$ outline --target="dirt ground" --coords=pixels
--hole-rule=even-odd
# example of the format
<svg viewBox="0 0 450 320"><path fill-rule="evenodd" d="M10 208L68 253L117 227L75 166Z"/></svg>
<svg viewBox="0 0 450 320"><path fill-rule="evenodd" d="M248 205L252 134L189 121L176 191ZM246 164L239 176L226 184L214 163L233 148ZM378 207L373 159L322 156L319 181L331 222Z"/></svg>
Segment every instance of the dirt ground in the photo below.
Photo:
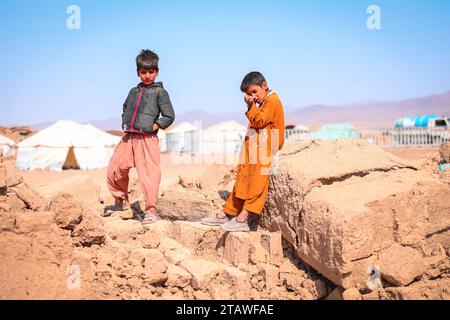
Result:
<svg viewBox="0 0 450 320"><path fill-rule="evenodd" d="M373 181L383 181L399 190L413 184L413 177L420 176L419 189L407 189L397 197L380 197L372 204L382 218L396 211L396 240L409 242L407 246L393 246L379 258L387 263L387 285L370 292L336 280L320 270L320 264L314 265L299 256L300 250L289 241L290 225L272 230L263 226L251 233L226 233L221 228L201 225L198 220L223 207L226 196L231 190L235 173L231 164L217 164L209 159L187 155L182 159L172 154L161 154L161 183L158 209L162 219L149 227L142 227L133 209L107 217L100 216L103 206L113 202L106 185L106 170L24 171L16 170L12 159L5 160L0 174L3 184L0 206L0 243L4 249L0 253L0 299L277 299L315 300L320 299L448 299L450 295L448 224L448 202L443 201L444 184L433 184L433 188L420 188L428 181L438 181L436 174L439 148L385 148L386 152L355 142L350 146L317 145L287 154L285 164L290 158L301 182L317 179L311 186L316 189L304 203L303 214L309 214L315 219L322 216L321 209L330 203L345 202L346 196L359 194L343 190L354 185L375 186L376 192L361 193L359 200L388 191ZM294 199L304 187L288 192L286 186L295 186L281 179L269 198L265 213L274 220L267 224L297 223L299 212ZM309 156L334 160L336 172L330 172L319 166L314 176L305 167L314 167ZM143 193L139 190L136 169L130 171L130 201L143 201ZM427 205L414 227L405 204L414 201ZM419 261L406 266L388 259L392 251L409 261L411 256ZM276 211L284 206L291 217L277 220ZM353 240L365 237L358 231L365 221L357 221ZM419 227L426 228L432 236L425 239L432 244L425 243ZM333 200L330 194L333 189L345 195ZM425 246L411 249L410 245L416 240ZM324 222L316 219L305 230ZM432 201L434 189L442 201ZM347 201L352 210L358 208L353 201ZM365 151L380 157L370 156L360 158ZM302 165L295 156L304 153ZM314 194L327 203L315 202ZM417 172L410 167L409 161L418 167ZM365 268L360 275L364 280L367 276ZM343 257L337 253L335 261L340 262ZM325 242L319 239L317 247ZM429 267L424 269L422 259ZM362 248L352 251L359 254ZM292 228L293 233L302 228ZM81 273L81 278L71 277ZM393 158L389 153L403 159ZM328 196L319 196L324 191Z"/></svg>
<svg viewBox="0 0 450 320"><path fill-rule="evenodd" d="M180 175L188 173L193 176L200 176L206 173L214 164L202 163L202 159L188 156L182 159L168 153L161 153L161 183L160 190L164 191L176 184ZM88 175L93 181L101 186L103 191L107 191L106 182L106 168L102 169L88 170L83 171L79 170L66 170L59 172L37 170L31 171L19 171L24 178L24 180L37 190L51 183L57 182L59 180L80 175ZM425 160L430 158L439 156L439 148L384 148L384 150L404 159L411 160ZM14 168L14 161L10 159L5 161L8 171ZM136 169L130 170L130 177L137 177Z"/></svg>
<svg viewBox="0 0 450 320"><path fill-rule="evenodd" d="M439 155L439 149L438 147L432 148L424 148L426 147L421 148L409 147L410 148L391 147L387 147L382 149L393 154L399 157L409 160L421 160L428 159L434 157L438 157Z"/></svg>

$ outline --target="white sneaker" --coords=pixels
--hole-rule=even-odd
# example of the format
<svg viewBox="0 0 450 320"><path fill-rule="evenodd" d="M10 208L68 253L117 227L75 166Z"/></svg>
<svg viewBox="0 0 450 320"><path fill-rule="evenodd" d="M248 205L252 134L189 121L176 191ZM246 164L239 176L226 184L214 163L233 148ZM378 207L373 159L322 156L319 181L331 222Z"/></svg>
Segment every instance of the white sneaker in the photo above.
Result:
<svg viewBox="0 0 450 320"><path fill-rule="evenodd" d="M248 223L248 221L242 222L238 222L235 217L233 219L226 223L221 225L221 228L226 231L231 232L236 232L240 231L245 232L249 232L250 230Z"/></svg>

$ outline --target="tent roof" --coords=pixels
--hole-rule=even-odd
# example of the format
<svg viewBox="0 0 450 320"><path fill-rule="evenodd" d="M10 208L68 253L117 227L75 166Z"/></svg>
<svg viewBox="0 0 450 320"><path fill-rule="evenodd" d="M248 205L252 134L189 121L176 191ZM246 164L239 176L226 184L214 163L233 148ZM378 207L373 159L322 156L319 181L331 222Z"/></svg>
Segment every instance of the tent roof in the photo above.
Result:
<svg viewBox="0 0 450 320"><path fill-rule="evenodd" d="M2 135L0 135L0 145L7 145L14 146L15 144L15 142L9 138L6 137Z"/></svg>
<svg viewBox="0 0 450 320"><path fill-rule="evenodd" d="M298 124L300 125L297 125L293 128L296 130L310 131L309 130L309 128L305 126Z"/></svg>
<svg viewBox="0 0 450 320"><path fill-rule="evenodd" d="M182 122L174 127L174 129L172 129L168 132L171 133L178 133L182 132L195 131L199 130L199 128L191 123L189 122Z"/></svg>
<svg viewBox="0 0 450 320"><path fill-rule="evenodd" d="M224 121L211 126L208 128L207 129L207 130L224 131L245 131L246 129L246 127L236 121L232 120L230 121Z"/></svg>
<svg viewBox="0 0 450 320"><path fill-rule="evenodd" d="M40 131L31 137L20 142L17 146L20 147L35 147L39 146L52 147L96 147L116 144L110 138L106 138L107 133L99 133L100 129L85 126L72 121L61 120Z"/></svg>
<svg viewBox="0 0 450 320"><path fill-rule="evenodd" d="M118 143L120 141L121 137L110 134L96 127L91 124L86 124L85 127L93 133L95 134L101 139L105 141L106 145L114 145Z"/></svg>

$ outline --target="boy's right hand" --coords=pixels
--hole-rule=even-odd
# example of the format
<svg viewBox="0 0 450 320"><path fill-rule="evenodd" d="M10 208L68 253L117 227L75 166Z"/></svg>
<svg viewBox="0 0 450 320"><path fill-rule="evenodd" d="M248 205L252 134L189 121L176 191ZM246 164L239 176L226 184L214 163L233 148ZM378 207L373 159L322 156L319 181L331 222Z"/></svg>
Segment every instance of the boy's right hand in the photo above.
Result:
<svg viewBox="0 0 450 320"><path fill-rule="evenodd" d="M244 95L244 100L246 104L250 107L252 104L253 106L254 100L251 96L247 95Z"/></svg>

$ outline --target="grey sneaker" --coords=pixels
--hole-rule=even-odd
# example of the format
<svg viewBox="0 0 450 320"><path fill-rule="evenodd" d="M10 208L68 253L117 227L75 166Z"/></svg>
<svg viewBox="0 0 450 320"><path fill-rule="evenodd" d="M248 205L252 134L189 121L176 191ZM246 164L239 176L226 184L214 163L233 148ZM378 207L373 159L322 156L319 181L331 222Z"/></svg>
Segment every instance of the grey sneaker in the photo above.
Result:
<svg viewBox="0 0 450 320"><path fill-rule="evenodd" d="M242 222L238 222L235 217L233 219L226 223L221 225L221 228L226 231L231 232L236 232L240 231L245 232L249 232L250 230L248 223L248 221Z"/></svg>
<svg viewBox="0 0 450 320"><path fill-rule="evenodd" d="M215 215L213 216L207 217L201 220L201 224L213 226L218 226L226 223L229 222L229 218L225 216L224 218L218 218L217 215Z"/></svg>
<svg viewBox="0 0 450 320"><path fill-rule="evenodd" d="M154 223L156 223L159 219L157 215L153 213L146 213L144 217L141 221L142 226L143 225L146 225Z"/></svg>
<svg viewBox="0 0 450 320"><path fill-rule="evenodd" d="M112 214L116 212L121 212L130 209L130 205L128 200L125 200L121 202L116 200L114 205L111 205L106 207L101 215L104 217L108 217L112 215Z"/></svg>

